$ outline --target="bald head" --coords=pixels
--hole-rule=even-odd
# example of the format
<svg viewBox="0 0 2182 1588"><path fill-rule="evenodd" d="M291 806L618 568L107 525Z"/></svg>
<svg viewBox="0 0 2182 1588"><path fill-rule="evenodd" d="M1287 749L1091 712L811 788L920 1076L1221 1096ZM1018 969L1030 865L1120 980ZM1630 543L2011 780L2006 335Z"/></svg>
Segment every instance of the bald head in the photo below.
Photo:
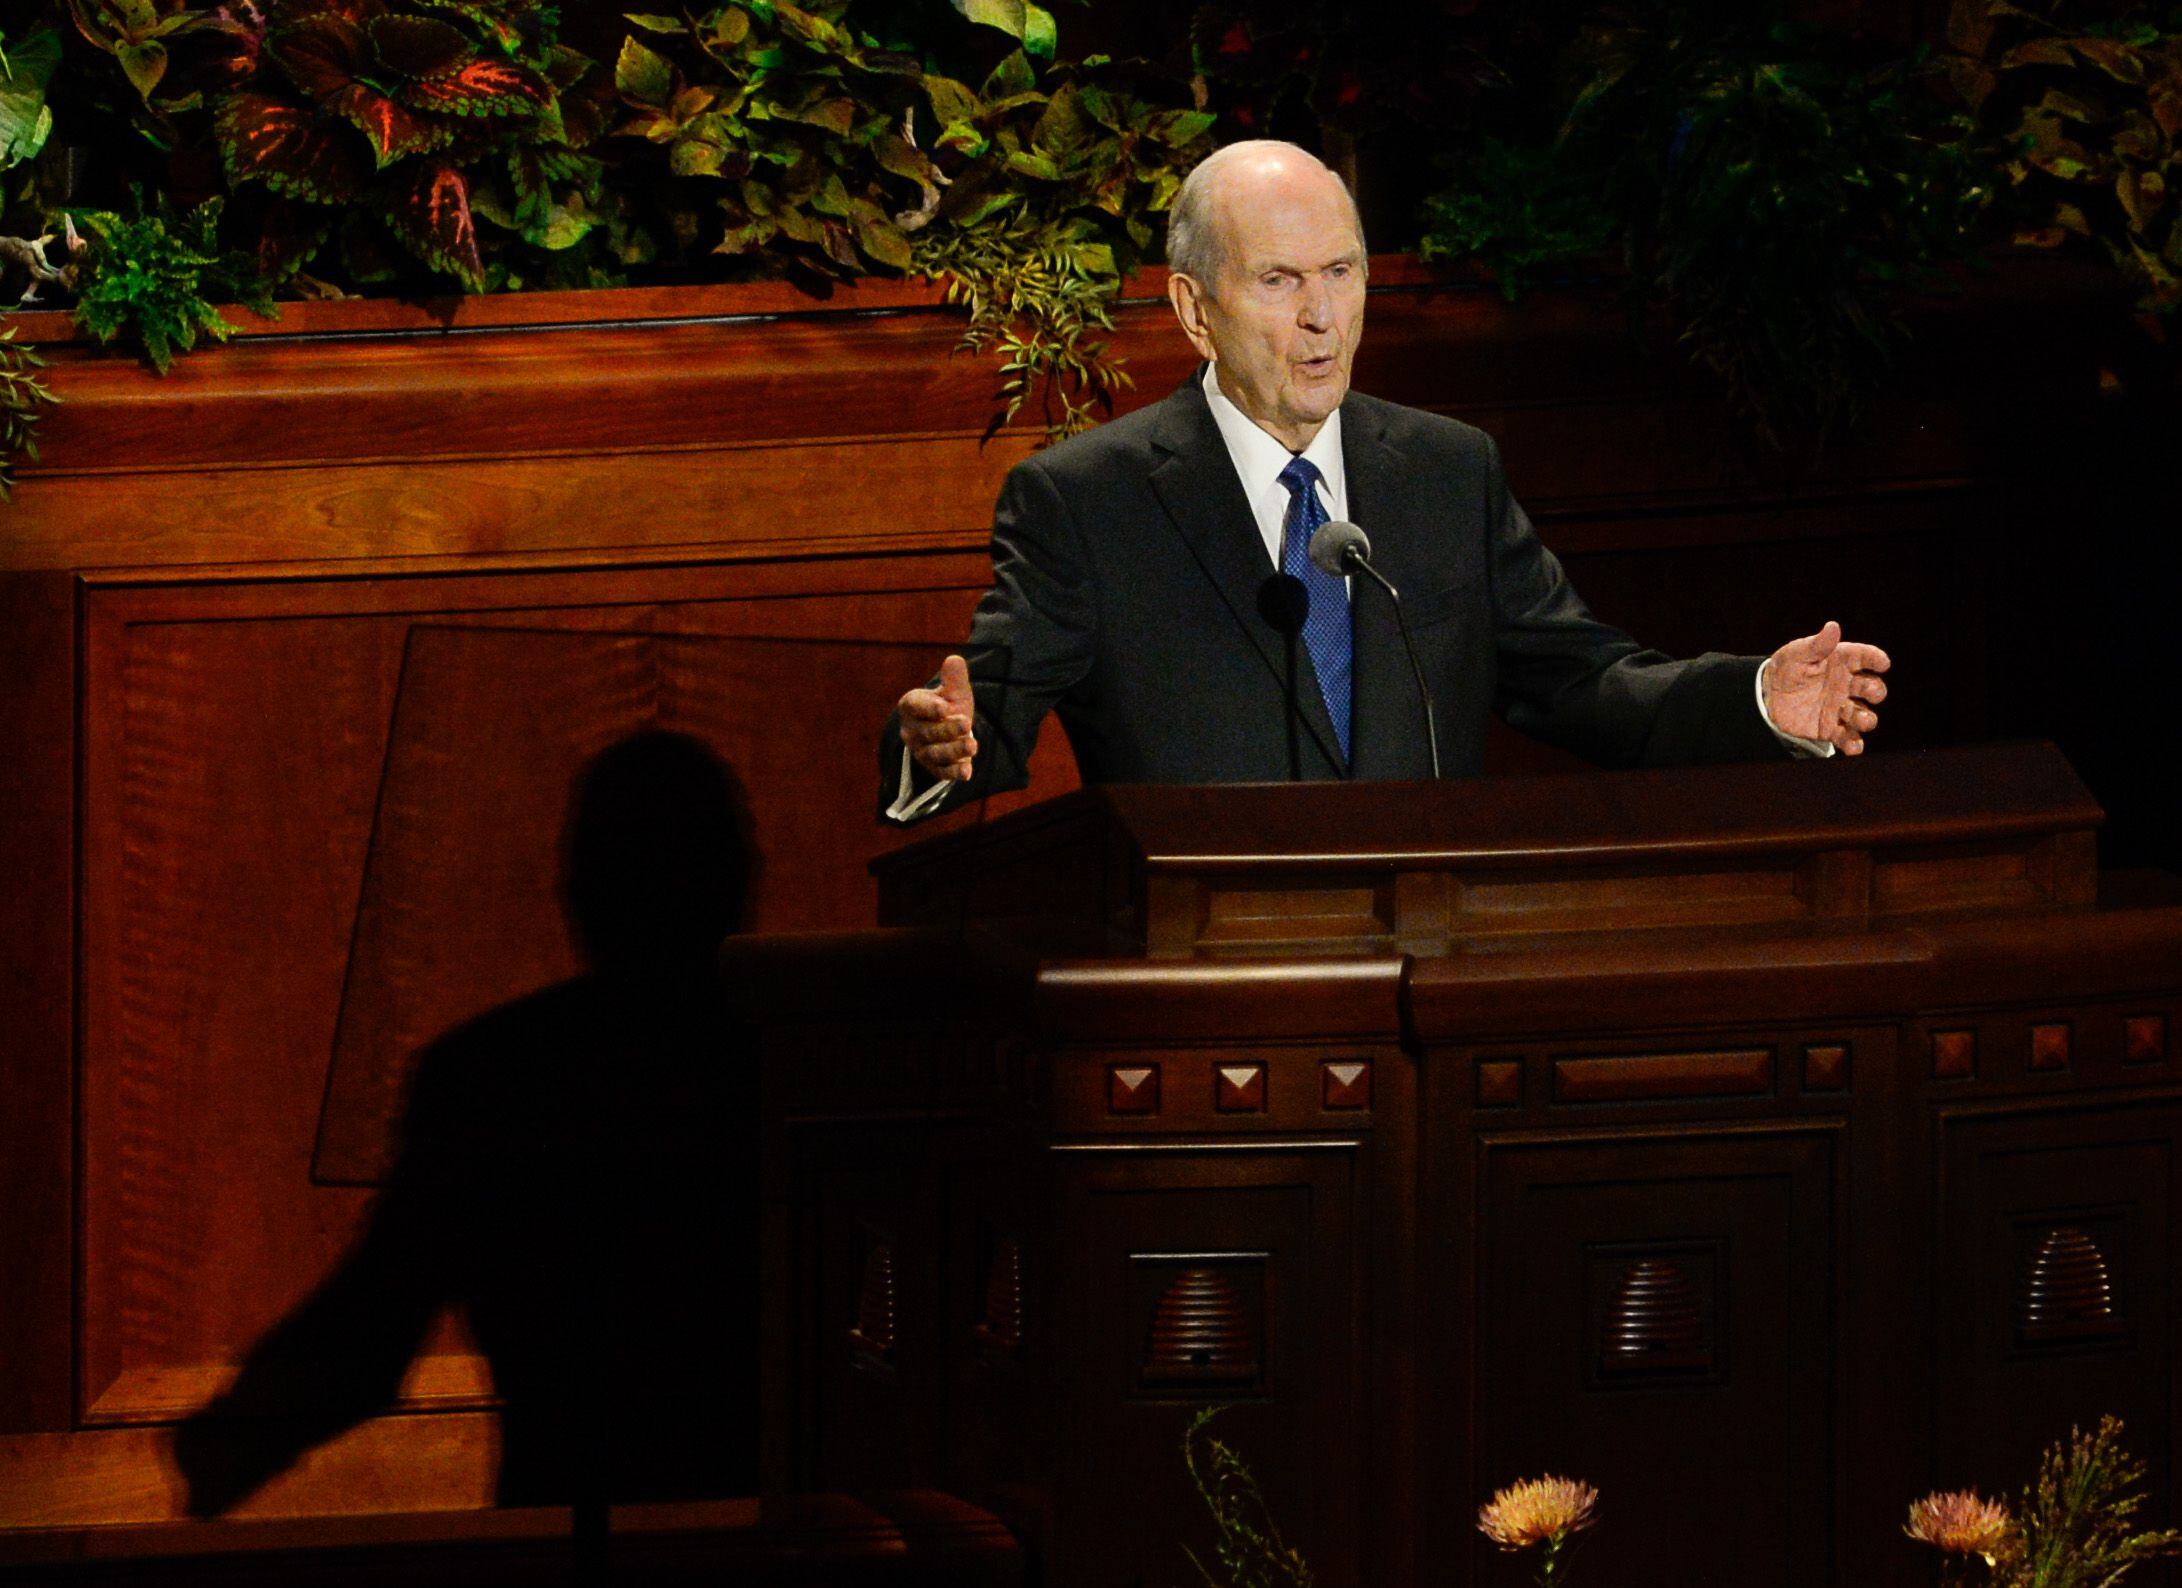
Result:
<svg viewBox="0 0 2182 1588"><path fill-rule="evenodd" d="M1235 258L1234 235L1236 218L1281 202L1336 193L1347 215L1358 253L1362 253L1362 224L1353 199L1339 176L1312 154L1294 144L1276 140L1249 140L1224 146L1198 164L1185 179L1169 212L1166 255L1170 268L1190 276L1211 290Z"/></svg>
<svg viewBox="0 0 2182 1588"><path fill-rule="evenodd" d="M1338 177L1308 152L1283 142L1253 141L1222 148L1193 171L1178 195L1170 221L1169 300L1197 352L1215 366L1219 389L1242 413L1293 451L1303 450L1343 399L1362 326L1367 265L1354 201Z"/></svg>

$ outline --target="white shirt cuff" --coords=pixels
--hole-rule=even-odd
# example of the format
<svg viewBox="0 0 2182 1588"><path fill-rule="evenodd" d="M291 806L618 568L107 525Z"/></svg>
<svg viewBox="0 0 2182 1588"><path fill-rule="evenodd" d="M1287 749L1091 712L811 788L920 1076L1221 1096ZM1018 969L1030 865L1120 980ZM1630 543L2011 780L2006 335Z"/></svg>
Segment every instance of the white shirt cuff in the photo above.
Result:
<svg viewBox="0 0 2182 1588"><path fill-rule="evenodd" d="M1773 723L1766 705L1764 683L1765 664L1761 664L1755 679L1756 699L1761 718L1781 743L1797 756L1808 758L1831 758L1836 752L1836 748L1830 741L1811 739L1786 732Z"/></svg>
<svg viewBox="0 0 2182 1588"><path fill-rule="evenodd" d="M954 784L945 780L936 781L921 794L915 794L912 768L914 759L905 746L903 754L897 798L884 813L888 819L901 822L913 821L936 811Z"/></svg>

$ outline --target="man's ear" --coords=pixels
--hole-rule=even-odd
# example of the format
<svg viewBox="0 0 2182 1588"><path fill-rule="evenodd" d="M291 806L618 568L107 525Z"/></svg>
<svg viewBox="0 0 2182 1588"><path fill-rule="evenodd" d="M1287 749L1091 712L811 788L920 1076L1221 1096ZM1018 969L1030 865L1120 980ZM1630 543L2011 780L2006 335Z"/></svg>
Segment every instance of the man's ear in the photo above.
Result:
<svg viewBox="0 0 2182 1588"><path fill-rule="evenodd" d="M1168 296L1183 330L1200 357L1210 359L1215 356L1205 310L1206 295L1202 285L1193 277L1177 271L1169 273Z"/></svg>

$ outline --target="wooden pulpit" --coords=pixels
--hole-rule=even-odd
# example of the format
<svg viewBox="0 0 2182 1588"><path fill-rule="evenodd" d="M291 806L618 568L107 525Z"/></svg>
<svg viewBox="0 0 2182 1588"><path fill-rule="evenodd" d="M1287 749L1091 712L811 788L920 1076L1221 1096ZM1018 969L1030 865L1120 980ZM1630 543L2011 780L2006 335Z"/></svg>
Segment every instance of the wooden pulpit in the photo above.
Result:
<svg viewBox="0 0 2182 1588"><path fill-rule="evenodd" d="M729 974L766 1026L774 1481L829 1489L920 1483L992 1508L1032 1542L1054 1588L1188 1582L1213 1533L1181 1459L1184 1428L1199 1407L1257 1474L1271 1518L1327 1586L1517 1581L1473 1524L1492 1489L1548 1470L1594 1483L1604 1498L1580 1577L1610 1584L1922 1584L1930 1565L1899 1532L1907 1502L1935 1486L2019 1487L2043 1445L2110 1411L2152 1471L2151 1515L2175 1519L2176 1276L2182 1273L2182 880L2097 873L2097 807L2052 747L2024 744L1814 763L1425 785L1090 789L922 841L877 862L880 932L737 942Z"/></svg>

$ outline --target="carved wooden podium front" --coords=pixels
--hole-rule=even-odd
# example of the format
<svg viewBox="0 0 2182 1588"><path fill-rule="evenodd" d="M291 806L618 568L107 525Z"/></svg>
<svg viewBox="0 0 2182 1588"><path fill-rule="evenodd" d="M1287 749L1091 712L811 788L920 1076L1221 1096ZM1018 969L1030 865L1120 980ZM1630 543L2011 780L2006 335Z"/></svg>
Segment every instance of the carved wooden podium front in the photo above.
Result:
<svg viewBox="0 0 2182 1588"><path fill-rule="evenodd" d="M731 969L769 1023L776 1480L828 1487L925 1482L995 1508L1035 1542L1054 1586L1185 1582L1211 1533L1180 1460L1182 1429L1200 1405L1261 1478L1271 1514L1327 1585L1518 1581L1473 1529L1475 1506L1496 1486L1550 1469L1597 1484L1605 1520L1586 1547L1583 1577L1611 1584L1922 1583L1928 1564L1898 1530L1907 1502L1933 1485L2015 1487L2068 1425L2115 1411L2153 1472L2153 1513L2171 1521L2182 1100L2182 883L2096 874L2096 806L2050 747L2011 746L1834 762L1463 784L1090 789L913 846L877 863L886 931L738 944Z"/></svg>

